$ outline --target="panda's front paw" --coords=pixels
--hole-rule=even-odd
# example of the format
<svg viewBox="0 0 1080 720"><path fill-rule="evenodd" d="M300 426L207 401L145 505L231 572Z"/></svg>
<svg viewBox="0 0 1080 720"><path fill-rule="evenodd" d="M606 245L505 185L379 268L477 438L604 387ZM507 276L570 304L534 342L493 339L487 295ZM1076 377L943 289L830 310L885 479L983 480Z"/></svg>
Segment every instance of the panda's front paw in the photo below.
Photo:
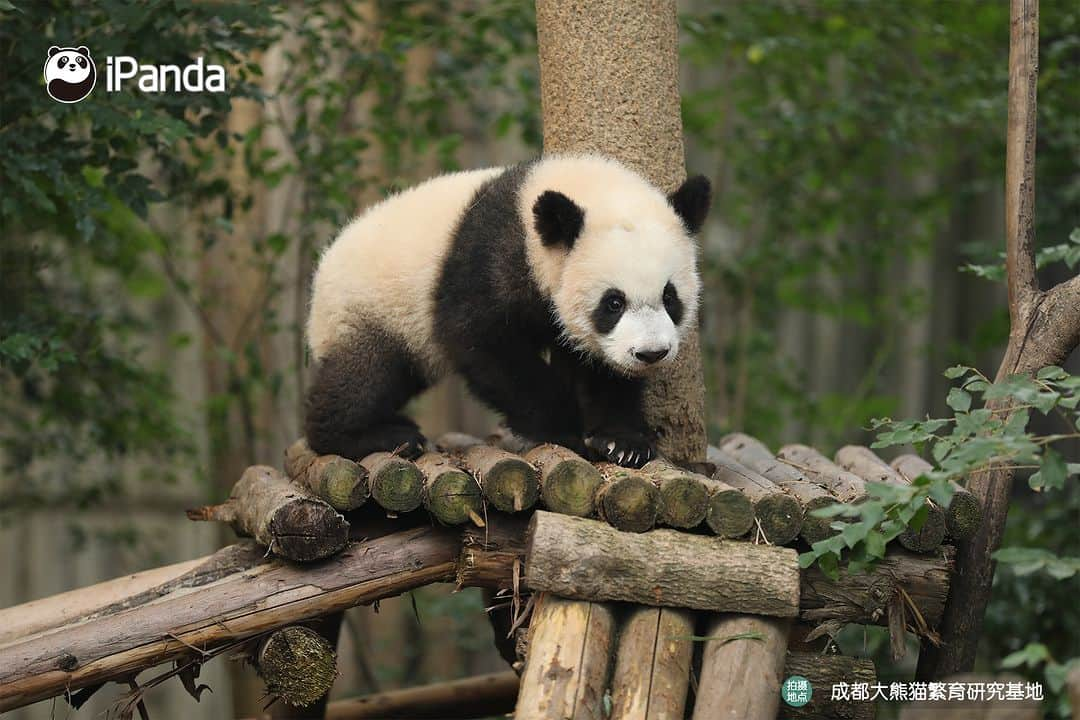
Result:
<svg viewBox="0 0 1080 720"><path fill-rule="evenodd" d="M593 459L611 462L626 467L640 467L656 456L655 443L645 432L630 430L600 430L585 438L585 443L590 455Z"/></svg>

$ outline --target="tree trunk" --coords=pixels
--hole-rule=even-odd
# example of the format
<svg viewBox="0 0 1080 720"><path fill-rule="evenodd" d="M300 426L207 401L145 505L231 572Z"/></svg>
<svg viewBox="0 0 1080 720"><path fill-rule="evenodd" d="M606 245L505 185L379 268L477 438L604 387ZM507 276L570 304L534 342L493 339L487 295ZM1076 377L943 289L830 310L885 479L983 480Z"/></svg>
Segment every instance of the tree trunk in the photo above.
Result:
<svg viewBox="0 0 1080 720"><path fill-rule="evenodd" d="M675 0L594 0L586 4L568 0L536 0L544 153L599 152L617 159L640 172L667 193L676 189L685 177L679 86L677 7ZM681 465L705 460L706 436L703 378L697 330L692 327L673 365L649 379L644 400L649 425L659 430L660 453Z"/></svg>

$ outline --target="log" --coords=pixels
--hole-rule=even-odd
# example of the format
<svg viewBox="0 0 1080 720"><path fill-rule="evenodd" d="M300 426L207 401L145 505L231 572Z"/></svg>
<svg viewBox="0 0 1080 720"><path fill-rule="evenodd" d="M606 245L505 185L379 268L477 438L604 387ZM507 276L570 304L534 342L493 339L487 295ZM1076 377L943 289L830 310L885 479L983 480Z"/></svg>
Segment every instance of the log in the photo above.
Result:
<svg viewBox="0 0 1080 720"><path fill-rule="evenodd" d="M688 611L670 608L639 607L633 607L621 627L614 672L611 680L612 716L624 720L659 720L684 718L693 652L694 614Z"/></svg>
<svg viewBox="0 0 1080 720"><path fill-rule="evenodd" d="M312 629L301 626L288 626L271 633L261 641L254 657L254 664L258 673L266 684L267 693L294 707L308 707L329 692L337 676L336 652L323 637Z"/></svg>
<svg viewBox="0 0 1080 720"><path fill-rule="evenodd" d="M539 496L539 475L534 467L520 457L500 449L481 444L469 446L459 451L458 456L462 465L479 483L484 498L495 508L504 512L518 512L533 508Z"/></svg>
<svg viewBox="0 0 1080 720"><path fill-rule="evenodd" d="M724 437L720 445L721 450L728 453L745 466L759 473L796 498L803 510L804 517L800 534L810 545L833 535L836 531L831 528L832 519L813 516L812 511L836 504L838 500L824 488L807 480L806 476L793 467L776 459L764 444L752 437L741 433L734 433Z"/></svg>
<svg viewBox="0 0 1080 720"><path fill-rule="evenodd" d="M699 476L705 484L709 497L706 508L705 523L717 535L724 538L736 538L743 537L754 528L755 520L754 507L747 495L722 481L704 476Z"/></svg>
<svg viewBox="0 0 1080 720"><path fill-rule="evenodd" d="M425 453L414 462L424 477L424 484L422 500L424 507L440 522L445 525L459 525L472 520L475 524L482 525L483 503L480 488L476 481L447 456L436 453Z"/></svg>
<svg viewBox="0 0 1080 720"><path fill-rule="evenodd" d="M837 464L861 477L867 482L876 482L897 485L910 485L909 481L887 464L868 448L863 446L849 445L838 449L835 458ZM928 511L925 521L919 530L909 528L900 534L897 539L903 547L914 552L928 553L940 546L944 538L946 530L944 512L934 503L927 498Z"/></svg>
<svg viewBox="0 0 1080 720"><path fill-rule="evenodd" d="M343 512L353 510L363 505L370 496L367 471L356 462L337 455L318 455L311 450L305 438L300 438L285 450L284 470L291 479L327 502L337 510Z"/></svg>
<svg viewBox="0 0 1080 720"><path fill-rule="evenodd" d="M693 720L746 720L776 718L780 699L779 692L785 660L790 620L785 618L769 618L722 614L709 619L693 716Z"/></svg>
<svg viewBox="0 0 1080 720"><path fill-rule="evenodd" d="M238 535L252 537L275 555L299 562L311 561L328 557L340 551L348 541L349 523L326 502L309 494L292 483L278 471L268 466L250 466L234 486L228 500L223 504L187 510L188 518L195 520L214 520L229 523Z"/></svg>
<svg viewBox="0 0 1080 720"><path fill-rule="evenodd" d="M686 529L697 527L704 521L709 503L709 491L705 484L696 474L682 469L663 459L655 459L646 464L639 472L646 479L653 483L660 493L660 510L657 523L668 527Z"/></svg>
<svg viewBox="0 0 1080 720"><path fill-rule="evenodd" d="M519 686L518 674L511 670L446 682L388 691L329 703L325 720L385 720L389 718L408 718L412 720L431 720L448 718L450 707L454 718L481 718L509 714L513 709Z"/></svg>
<svg viewBox="0 0 1080 720"><path fill-rule="evenodd" d="M604 698L615 630L613 611L604 604L569 600L547 593L538 596L530 625L527 660L523 671L515 713L515 720L560 720L567 718L586 720L604 720L607 716L604 706Z"/></svg>
<svg viewBox="0 0 1080 720"><path fill-rule="evenodd" d="M531 448L523 458L540 472L540 498L545 508L553 512L582 517L594 516L596 512L595 497L604 480L598 470L590 463L569 449L550 444L544 444Z"/></svg>
<svg viewBox="0 0 1080 720"><path fill-rule="evenodd" d="M778 459L790 465L803 473L807 479L827 489L843 503L854 504L864 501L868 495L865 483L861 477L845 470L815 449L802 444L790 444L781 448L777 455Z"/></svg>
<svg viewBox="0 0 1080 720"><path fill-rule="evenodd" d="M932 636L942 617L954 566L955 550L946 546L939 555L919 555L897 550L890 551L871 571L852 574L841 568L838 580L829 579L815 566L802 571L800 605L802 620L820 624L821 632L832 635L847 623L888 625L890 609L894 612L903 609L901 619L909 630L922 637ZM896 606L896 598L903 598L903 604Z"/></svg>
<svg viewBox="0 0 1080 720"><path fill-rule="evenodd" d="M597 466L604 478L604 482L597 492L596 501L598 517L617 529L634 533L643 533L653 528L660 514L661 506L661 498L659 490L651 483L635 471L608 463L598 463Z"/></svg>
<svg viewBox="0 0 1080 720"><path fill-rule="evenodd" d="M662 530L638 536L620 532L599 522L538 511L530 523L526 546L526 580L529 587L576 599L629 601L644 605L741 612L789 617L797 615L799 602L799 572L795 550Z"/></svg>
<svg viewBox="0 0 1080 720"><path fill-rule="evenodd" d="M514 589L518 587L525 553L525 539L529 518L522 516L490 513L485 528L466 527L462 535L462 546L456 577L458 587L480 587L495 590ZM520 576L515 578L515 567Z"/></svg>
<svg viewBox="0 0 1080 720"><path fill-rule="evenodd" d="M715 468L713 478L742 492L753 505L755 520L767 542L777 545L784 545L795 539L800 533L803 522L803 510L795 499L760 474L746 467L714 446L708 446L708 460Z"/></svg>
<svg viewBox="0 0 1080 720"><path fill-rule="evenodd" d="M458 532L436 527L420 527L351 546L328 562L302 566L273 560L196 588L184 588L152 602L87 621L78 622L0 647L0 712L109 680L124 680L132 674L158 664L181 659L278 628L398 594L434 582L453 582L460 545Z"/></svg>
<svg viewBox="0 0 1080 720"><path fill-rule="evenodd" d="M422 503L424 477L415 464L399 456L386 452L377 452L364 457L359 463L367 470L372 498L389 513L394 514L410 512L417 509Z"/></svg>
<svg viewBox="0 0 1080 720"><path fill-rule="evenodd" d="M982 505L973 494L954 481L949 481L954 493L949 505L945 510L945 522L948 536L956 540L965 540L971 537L978 529L982 516ZM890 466L910 483L933 469L932 465L917 455L907 454L895 458Z"/></svg>
<svg viewBox="0 0 1080 720"><path fill-rule="evenodd" d="M877 682L876 669L872 660L838 655L825 655L814 653L789 652L784 667L784 678L795 675L806 677L813 689L810 700L806 705L796 708L783 703L780 715L785 718L811 720L874 720L877 705L871 701L845 701L832 699L832 686L843 682L849 686L855 683L865 683L872 685Z"/></svg>

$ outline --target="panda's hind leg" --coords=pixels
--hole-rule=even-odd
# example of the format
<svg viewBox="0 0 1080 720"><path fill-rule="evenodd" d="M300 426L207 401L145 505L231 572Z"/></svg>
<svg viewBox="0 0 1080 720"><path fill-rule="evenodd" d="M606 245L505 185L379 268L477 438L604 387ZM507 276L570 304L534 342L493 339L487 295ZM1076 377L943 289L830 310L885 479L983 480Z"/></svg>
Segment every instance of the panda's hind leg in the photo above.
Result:
<svg viewBox="0 0 1080 720"><path fill-rule="evenodd" d="M396 451L404 457L412 458L422 453L425 440L415 422L399 412L405 404L428 385L419 369L395 340L379 330L368 329L355 332L336 346L319 361L313 382L307 394L305 412L305 433L311 449L320 454L335 454L357 460L375 451Z"/></svg>

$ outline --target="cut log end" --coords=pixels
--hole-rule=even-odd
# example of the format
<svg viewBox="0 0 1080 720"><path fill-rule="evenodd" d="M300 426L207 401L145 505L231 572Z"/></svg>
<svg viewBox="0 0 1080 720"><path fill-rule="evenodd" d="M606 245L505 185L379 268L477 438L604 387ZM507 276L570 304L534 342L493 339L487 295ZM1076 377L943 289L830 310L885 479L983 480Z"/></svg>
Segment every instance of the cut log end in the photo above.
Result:
<svg viewBox="0 0 1080 720"><path fill-rule="evenodd" d="M694 528L702 523L706 515L708 504L708 494L703 484L692 477L688 475L683 477L665 479L658 486L661 498L659 519L660 523L669 527L684 529Z"/></svg>
<svg viewBox="0 0 1080 720"><path fill-rule="evenodd" d="M615 475L602 486L597 494L599 513L602 518L615 528L625 531L639 533L646 532L654 527L659 516L661 499L659 490L651 483L637 475L623 472Z"/></svg>
<svg viewBox="0 0 1080 720"><path fill-rule="evenodd" d="M514 457L506 457L493 464L484 474L481 482L484 496L496 509L506 512L519 512L533 507L539 496L539 481L535 469L525 461Z"/></svg>
<svg viewBox="0 0 1080 720"><path fill-rule="evenodd" d="M562 514L581 517L589 517L595 513L595 500L597 491L604 482L600 474L588 461L580 459L569 459L559 461L552 466L543 468L543 478L541 486L541 498L545 507L550 510Z"/></svg>
<svg viewBox="0 0 1080 720"><path fill-rule="evenodd" d="M982 507L978 499L971 493L966 490L960 489L955 492L947 509L945 518L948 535L957 540L965 540L973 536L977 530L982 520Z"/></svg>
<svg viewBox="0 0 1080 720"><path fill-rule="evenodd" d="M708 525L716 535L726 538L732 538L741 537L751 530L754 524L754 507L744 494L734 489L724 489L716 492L709 499L707 506L705 520Z"/></svg>
<svg viewBox="0 0 1080 720"><path fill-rule="evenodd" d="M932 552L941 545L946 533L945 513L938 506L930 505L926 518L919 531L909 528L900 534L897 539L903 547L913 552L922 553Z"/></svg>
<svg viewBox="0 0 1080 720"><path fill-rule="evenodd" d="M292 501L277 507L269 519L267 527L273 540L271 549L274 554L294 561L307 562L328 557L342 550L348 541L349 525L344 517L324 503L306 497L298 497Z"/></svg>
<svg viewBox="0 0 1080 720"><path fill-rule="evenodd" d="M320 495L339 511L349 511L360 507L371 497L366 472L357 463L342 457L333 457L320 467L318 483L322 490Z"/></svg>
<svg viewBox="0 0 1080 720"><path fill-rule="evenodd" d="M421 506L424 480L422 472L412 462L388 453L375 453L364 458L361 463L368 471L372 498L382 507L388 511L396 513L410 512Z"/></svg>
<svg viewBox="0 0 1080 720"><path fill-rule="evenodd" d="M808 501L805 505L805 515L803 524L800 534L807 542L811 544L835 535L837 531L831 528L833 518L823 518L813 515L812 511L834 505L836 501L830 498L819 497Z"/></svg>
<svg viewBox="0 0 1080 720"><path fill-rule="evenodd" d="M463 471L444 471L429 483L425 500L425 506L437 520L446 525L459 525L483 514L480 489L473 478Z"/></svg>
<svg viewBox="0 0 1080 720"><path fill-rule="evenodd" d="M763 534L768 542L775 545L785 545L795 539L800 533L803 523L803 512L797 501L783 492L764 496L754 504L755 516Z"/></svg>
<svg viewBox="0 0 1080 720"><path fill-rule="evenodd" d="M266 684L268 693L295 707L309 707L330 690L337 675L336 657L333 649L325 639L309 628L298 626L291 626L273 632L260 644L255 660L258 672Z"/></svg>

